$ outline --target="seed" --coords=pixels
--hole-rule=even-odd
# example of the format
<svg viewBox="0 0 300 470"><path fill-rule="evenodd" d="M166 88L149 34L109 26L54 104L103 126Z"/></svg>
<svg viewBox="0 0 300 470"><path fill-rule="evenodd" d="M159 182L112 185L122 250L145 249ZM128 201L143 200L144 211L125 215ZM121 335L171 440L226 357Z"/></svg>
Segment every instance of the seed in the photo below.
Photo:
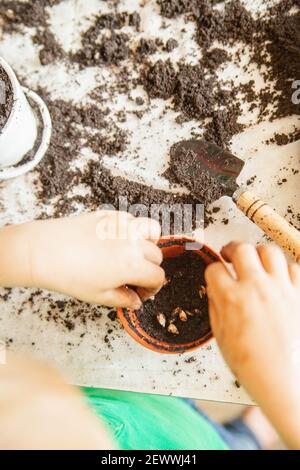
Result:
<svg viewBox="0 0 300 470"><path fill-rule="evenodd" d="M158 323L164 328L166 327L166 318L164 314L162 313L158 313L156 318L157 318Z"/></svg>
<svg viewBox="0 0 300 470"><path fill-rule="evenodd" d="M15 15L13 10L11 9L7 9L5 13L6 17L9 19L14 19Z"/></svg>
<svg viewBox="0 0 300 470"><path fill-rule="evenodd" d="M186 310L185 312L188 316L193 317L194 315L195 313L196 315L196 308L194 312L191 312Z"/></svg>
<svg viewBox="0 0 300 470"><path fill-rule="evenodd" d="M179 314L181 310L181 308L180 307L176 307L173 311L172 314L176 315L180 315Z"/></svg>
<svg viewBox="0 0 300 470"><path fill-rule="evenodd" d="M179 315L179 313L181 309L178 307L176 307L172 312L171 314L170 323L172 323L176 320Z"/></svg>
<svg viewBox="0 0 300 470"><path fill-rule="evenodd" d="M179 332L176 326L172 323L168 326L168 332L175 335L179 335Z"/></svg>
<svg viewBox="0 0 300 470"><path fill-rule="evenodd" d="M180 316L181 313L184 312L180 307L177 307L173 310L172 315L173 316Z"/></svg>
<svg viewBox="0 0 300 470"><path fill-rule="evenodd" d="M201 285L199 291L199 295L201 299L205 297L207 292L207 290L205 286L203 285Z"/></svg>
<svg viewBox="0 0 300 470"><path fill-rule="evenodd" d="M186 322L187 320L187 315L185 311L181 310L179 313L179 318L182 322Z"/></svg>

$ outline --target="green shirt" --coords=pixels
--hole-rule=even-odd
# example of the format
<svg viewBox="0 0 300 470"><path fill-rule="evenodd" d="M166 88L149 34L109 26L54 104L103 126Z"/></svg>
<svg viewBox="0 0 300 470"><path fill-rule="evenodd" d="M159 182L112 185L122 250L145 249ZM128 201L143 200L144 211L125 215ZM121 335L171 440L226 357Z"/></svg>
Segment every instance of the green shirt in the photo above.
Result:
<svg viewBox="0 0 300 470"><path fill-rule="evenodd" d="M95 413L107 423L120 449L125 450L224 450L228 448L217 432L209 422L184 401L178 398L128 392L124 392L90 388L82 388L83 391Z"/></svg>

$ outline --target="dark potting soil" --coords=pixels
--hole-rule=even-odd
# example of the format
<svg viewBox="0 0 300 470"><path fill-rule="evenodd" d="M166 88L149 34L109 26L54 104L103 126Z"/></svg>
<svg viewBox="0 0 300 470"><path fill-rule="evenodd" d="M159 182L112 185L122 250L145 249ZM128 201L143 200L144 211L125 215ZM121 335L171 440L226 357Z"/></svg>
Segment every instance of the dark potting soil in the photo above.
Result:
<svg viewBox="0 0 300 470"><path fill-rule="evenodd" d="M131 52L128 45L129 37L126 33L116 33L112 30L109 37L105 37L99 45L92 42L88 42L91 38L85 38L85 46L77 52L70 55L71 60L79 63L81 67L92 66L98 66L102 64L111 65L117 65L121 62L129 58Z"/></svg>
<svg viewBox="0 0 300 470"><path fill-rule="evenodd" d="M7 74L4 69L0 65L0 134L7 121L9 117L12 110L13 102L13 92L11 83Z"/></svg>
<svg viewBox="0 0 300 470"><path fill-rule="evenodd" d="M44 8L50 5L50 7L61 2L63 0L29 0L25 2L13 0L1 0L0 13L4 20L4 30L10 32L13 30L17 30L23 25L30 27L46 25L48 15Z"/></svg>
<svg viewBox="0 0 300 470"><path fill-rule="evenodd" d="M168 52L171 52L179 46L178 41L172 38L171 38L169 39L168 39L165 46L165 50Z"/></svg>
<svg viewBox="0 0 300 470"><path fill-rule="evenodd" d="M185 205L189 204L193 211L192 216L195 228L200 228L204 221L196 219L196 206L198 202L192 195L187 195L175 194L140 183L129 181L122 177L113 177L110 171L106 169L98 162L90 162L87 167L81 178L82 183L91 189L91 195L84 198L84 204L89 206L94 209L103 204L111 204L115 207L119 207L119 196L125 197L129 206L137 205L141 204L151 209L151 217L159 221L162 225L162 231L166 234L169 227L168 218L163 219L161 210L165 204L172 209L173 206L183 214ZM176 220L174 213L170 212L170 226L172 231L176 225ZM80 202L80 197L74 199Z"/></svg>
<svg viewBox="0 0 300 470"><path fill-rule="evenodd" d="M121 13L117 13L101 14L96 17L93 25L87 31L82 34L82 48L74 54L70 53L69 57L72 62L77 62L83 68L86 66L95 66L103 64L108 65L116 65L132 56L132 52L128 44L130 38L128 34L119 31L124 27L129 26L137 33L140 29L140 15L137 13L130 13L125 12ZM101 30L110 30L110 36L104 36L100 42L98 41ZM140 44L140 52L146 45ZM152 46L148 46L152 49Z"/></svg>
<svg viewBox="0 0 300 470"><path fill-rule="evenodd" d="M204 274L206 266L200 256L192 252L186 252L182 255L177 257L165 259L162 264L162 266L166 273L166 284L155 297L154 300L149 300L144 303L142 308L136 313L143 329L153 337L159 340L177 344L192 342L208 334L210 330L210 326L208 312L208 302L205 285Z"/></svg>
<svg viewBox="0 0 300 470"><path fill-rule="evenodd" d="M121 153L126 145L127 137L116 125L112 125L108 118L107 113L92 105L81 108L62 100L50 100L48 94L45 90L39 89L39 93L47 103L52 117L53 126L51 143L47 153L39 166L39 179L42 184L38 188L38 193L41 201L46 201L56 196L61 196L55 206L55 216L59 217L74 212L73 204L82 203L84 207L93 210L98 209L103 204L111 204L115 207L119 207L119 196L127 197L128 205L143 204L149 207L155 204L157 208L152 214L157 220L161 220L160 205L165 204L171 205L178 204L183 208L183 204L191 204L194 210L198 201L190 195L182 195L156 189L147 185L130 181L122 177L114 177L109 170L104 167L101 161L90 161L83 171L71 169L70 164L79 153L82 147L81 139L85 139L90 148L101 154L108 154L115 155ZM74 196L65 198L67 191L80 182L90 189L90 193L84 196ZM106 129L104 136L91 136L86 132L85 127Z"/></svg>
<svg viewBox="0 0 300 470"><path fill-rule="evenodd" d="M176 45L176 40L171 39L164 45L160 43L158 38L138 38L133 46L136 34L141 28L141 19L138 13L119 12L113 8L111 13L97 15L92 19L91 26L81 34L82 47L75 53L65 53L59 45L48 24L49 16L46 7L58 4L62 0L29 0L25 3L15 0L2 0L0 4L0 15L5 33L22 32L23 27L37 27L33 40L41 47L40 54L41 66L59 60L64 60L71 66L112 66L117 75L116 91L128 95L140 84L147 91L150 101L155 98L167 99L166 109L174 109L178 112L177 123L192 119L204 129L204 138L224 148L228 147L233 136L245 127L238 122L242 112L239 105L241 99L238 94L254 109L259 108L259 119L269 119L299 113L299 107L291 102L291 83L298 78L299 54L299 9L289 14L290 8L299 6L299 0L283 0L261 17L255 19L238 0L227 2L223 11L214 7L219 2L210 0L157 0L162 16L175 19L178 15L185 15L185 21L194 21L196 28L196 37L203 54L198 64L194 65L166 60L156 61L151 57L156 48L169 53ZM64 100L53 100L47 93L41 92L49 105L54 127L51 145L46 156L38 168L40 180L37 186L39 198L42 204L54 201L54 215L59 216L74 212L74 204L80 201L88 209L96 208L98 203L116 201L123 190L134 202L143 197L154 203L185 202L208 202L206 199L176 195L147 186L130 182L122 178L115 179L110 172L104 169L101 159L104 155L122 155L127 146L129 135L119 127L117 120L125 117L111 116L110 109L97 109L102 97L101 93L112 89L102 85L94 93L97 104L90 106L76 105ZM253 80L236 87L232 82L222 83L218 78L217 70L229 61L239 63L240 57L222 48L242 42L250 51L251 61L256 63L263 71L266 81L266 89L256 92ZM84 146L90 147L99 157L98 161L92 163L82 170L74 169L73 164ZM68 196L68 190L81 182L91 191L84 198ZM140 74L139 83L129 79L128 70L136 69ZM173 182L178 182L171 169L164 174ZM88 129L105 131L91 136ZM214 40L218 40L218 47L210 48ZM271 101L276 108L270 111L268 106ZM293 139L299 139L296 132ZM138 118L142 114L136 111ZM143 104L147 110L148 103Z"/></svg>
<svg viewBox="0 0 300 470"><path fill-rule="evenodd" d="M211 61L207 67L211 70L207 76L208 71L200 65L179 64L179 70L175 72L175 68L170 60L164 61L160 60L148 68L144 74L142 82L150 98L172 99L175 110L181 113L178 118L179 122L187 121L193 119L197 121L203 121L206 117L211 119L204 125L205 131L205 139L216 143L223 148L227 147L233 135L241 131L245 127L237 121L241 113L239 105L234 99L237 92L236 88L229 91L223 89L212 71L213 63ZM218 64L217 58L214 66L217 70ZM222 61L226 57L222 54ZM221 107L225 109L215 110Z"/></svg>
<svg viewBox="0 0 300 470"><path fill-rule="evenodd" d="M110 13L97 15L89 29L82 34L82 48L67 57L58 44L48 25L48 14L45 6L52 6L60 1L54 0L50 2L29 0L25 6L24 2L3 0L0 6L0 14L4 21L4 30L10 32L23 26L39 26L33 40L42 46L40 53L41 63L45 65L53 61L65 59L77 63L82 67L93 65L116 65L120 67L119 84L120 92L130 93L131 84L125 79L126 67L122 61L129 59L131 68L137 58L142 67L141 82L151 98L171 99L174 107L179 113L178 122L193 119L202 124L205 130L204 138L226 148L233 136L244 128L238 121L241 112L235 96L240 91L252 107L259 106L262 118L265 118L270 99L277 107L271 118L277 115L291 115L300 108L291 103L290 94L291 81L297 78L299 59L299 13L288 15L289 8L299 5L296 0L283 0L275 7L271 8L268 17L254 19L239 1L227 2L224 12L214 9L216 2L203 0L157 0L163 16L171 18L187 13L187 19L195 22L197 30L197 39L203 51L203 57L199 65L192 66L181 62L177 64L161 60L152 64L148 64L148 58L157 46L155 39L139 41L140 55L129 45L131 37L140 29L140 17L138 13ZM83 172L71 170L71 163L78 155L84 142L88 142L92 149L100 156L107 154L122 154L127 144L127 136L121 132L118 126L106 123L107 137L99 136L89 140L84 129L78 129L74 115L80 115L80 125L87 126L86 117L90 115L90 111L62 100L53 101L48 95L47 101L50 106L55 129L48 155L40 166L42 187L40 197L42 202L48 201L49 197L59 196L57 214L68 213L73 205L64 193L71 185L83 181L91 181L91 167ZM211 49L210 44L215 39L225 46L240 41L250 47L250 54L259 67L267 66L266 79L275 83L275 92L266 89L257 93L252 85L229 86L227 91L217 79L216 70L225 62L239 60L220 47ZM100 116L102 123L98 121L94 128L103 128L103 123L110 119L103 111L94 112ZM152 201L158 195L155 189L148 187L148 193L152 192ZM127 191L138 192L134 182ZM85 205L91 208L89 196ZM123 26L127 26L126 35L122 31ZM108 30L109 34L101 35L103 30ZM128 33L128 26L132 27L132 32ZM270 54L270 60L266 54L267 49ZM167 200L172 197L165 193ZM120 193L116 190L114 198ZM97 165L99 171L101 160Z"/></svg>
<svg viewBox="0 0 300 470"><path fill-rule="evenodd" d="M226 188L215 178L211 176L208 172L204 171L199 161L199 158L193 150L186 148L181 143L175 145L171 148L169 172L170 170L173 176L173 180L186 186L191 192L195 199L203 201L205 205L215 201L227 193ZM180 145L181 151L177 155L177 145Z"/></svg>
<svg viewBox="0 0 300 470"><path fill-rule="evenodd" d="M269 139L267 142L269 145L270 143L274 144L274 143L279 146L287 145L287 144L295 142L299 140L300 140L300 130L296 130L288 134L282 133L275 133L273 138Z"/></svg>
<svg viewBox="0 0 300 470"><path fill-rule="evenodd" d="M158 97L167 100L166 113L169 108L178 112L177 123L193 119L196 125L191 137L203 137L226 149L229 145L233 136L244 128L238 121L242 113L238 103L242 101L249 103L249 109L258 110L258 117L253 124L263 120L299 114L299 106L291 102L291 83L298 79L299 61L299 37L300 29L299 0L282 0L256 20L239 1L228 1L224 11L213 8L219 0L157 0L163 17L174 18L183 14L186 22L193 21L196 29L196 39L203 55L198 64L191 66L182 61L168 61L166 54L171 52L176 45L176 40L160 45L155 37L143 44L136 33L141 30L141 19L138 13L117 12L117 1L111 13L97 15L90 19L91 25L81 36L82 47L75 53L66 53L50 29L48 9L63 0L0 0L0 17L1 27L7 36L15 32L27 34L27 28L37 28L32 36L34 43L40 47L41 68L53 62L65 60L67 66L84 68L88 66L112 67L116 76L115 93L130 95L140 84L148 94L149 102ZM173 202L195 204L203 201L189 195L173 194L141 184L129 182L124 178L116 178L103 167L102 159L104 155L123 155L130 137L118 126L122 116L112 115L108 104L103 106L103 95L111 92L113 84L97 85L91 96L95 104L90 106L76 105L66 100L55 100L43 90L37 89L47 102L52 117L53 129L51 144L46 156L37 169L37 182L36 191L41 205L52 203L54 216L68 215L76 210L76 202L81 203L84 209L97 209L101 203L115 203L120 195L127 195L130 201L161 204ZM247 83L236 86L231 82L222 83L218 78L218 71L229 62L239 64L242 52L234 54L225 50L228 46L240 44L250 52L251 62L258 65L265 78L265 88L258 92L252 79ZM91 306L67 304L52 304L47 319L72 328L78 314L83 323ZM82 169L76 169L74 164L85 146L91 147L99 158ZM71 189L82 183L88 191L83 197L70 195ZM165 59L157 62L153 55L155 45L164 55ZM139 82L130 78L130 73L134 69L140 76ZM299 228L299 214L288 214ZM148 110L148 100L143 98L139 105ZM173 171L169 168L170 181L178 182ZM286 137L274 137L277 144L286 142ZM289 134L289 139L300 140L296 129L292 138ZM214 219L207 209L207 221ZM218 41L217 49L212 44L214 40ZM245 72L253 66L245 65ZM91 138L90 128L96 133ZM138 55L137 47L143 45ZM270 110L269 103L275 106ZM198 136L197 125L201 130ZM122 30L126 26L126 35ZM294 13L289 12L294 6ZM40 86L47 86L41 81Z"/></svg>
<svg viewBox="0 0 300 470"><path fill-rule="evenodd" d="M136 50L139 60L142 60L145 56L150 55L151 55L157 52L158 48L156 42L152 39L148 39L142 38L140 41L138 46Z"/></svg>
<svg viewBox="0 0 300 470"><path fill-rule="evenodd" d="M47 65L52 63L58 60L62 60L66 58L66 55L63 49L59 44L54 35L49 29L45 28L37 28L36 34L34 35L33 40L34 43L42 46L39 52L39 58L42 65Z"/></svg>
<svg viewBox="0 0 300 470"><path fill-rule="evenodd" d="M271 119L299 113L300 105L292 102L291 98L293 81L297 80L300 56L300 19L299 0L282 0L274 6L269 8L267 15L254 19L248 10L244 7L240 1L229 1L225 6L224 12L217 11L212 8L212 3L219 3L204 0L197 2L190 2L191 6L197 4L198 8L190 9L198 30L198 42L206 51L210 46L213 40L225 45L233 44L237 41L242 42L250 48L251 62L256 63L260 69L267 68L263 73L266 80L270 83L274 81L276 94L272 89L272 85L268 84L261 94L256 92L256 97L260 98L262 118L265 116L264 112L265 99L270 105L270 100L275 108L268 114Z"/></svg>
<svg viewBox="0 0 300 470"><path fill-rule="evenodd" d="M207 50L201 61L202 65L208 69L212 70L216 70L219 66L230 60L230 56L227 52L226 50L218 48L213 48L215 49Z"/></svg>

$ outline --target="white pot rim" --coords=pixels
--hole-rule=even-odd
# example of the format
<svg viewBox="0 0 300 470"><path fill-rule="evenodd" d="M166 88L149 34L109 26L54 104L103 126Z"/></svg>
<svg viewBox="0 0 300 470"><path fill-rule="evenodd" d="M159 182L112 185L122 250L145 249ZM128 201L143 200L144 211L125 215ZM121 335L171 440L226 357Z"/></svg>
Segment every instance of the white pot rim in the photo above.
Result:
<svg viewBox="0 0 300 470"><path fill-rule="evenodd" d="M10 81L12 86L13 98L12 108L10 112L9 116L4 126L1 130L1 134L2 132L3 134L10 125L13 120L16 108L17 97L19 96L19 91L18 82L16 76L11 67L1 56L0 58L0 66L6 73Z"/></svg>
<svg viewBox="0 0 300 470"><path fill-rule="evenodd" d="M39 95L31 90L27 89L26 87L22 87L23 90L26 96L32 100L38 107L41 115L42 121L42 132L41 141L39 147L36 152L33 158L27 162L18 166L12 166L0 169L0 180L6 180L20 176L30 171L41 161L45 154L49 146L51 137L52 129L52 124L50 114L46 104ZM13 73L12 78L13 76L12 84L17 88L17 82L15 77ZM13 118L12 111L9 118L3 129L4 130L9 124L9 120ZM1 56L0 58L0 65L1 63Z"/></svg>

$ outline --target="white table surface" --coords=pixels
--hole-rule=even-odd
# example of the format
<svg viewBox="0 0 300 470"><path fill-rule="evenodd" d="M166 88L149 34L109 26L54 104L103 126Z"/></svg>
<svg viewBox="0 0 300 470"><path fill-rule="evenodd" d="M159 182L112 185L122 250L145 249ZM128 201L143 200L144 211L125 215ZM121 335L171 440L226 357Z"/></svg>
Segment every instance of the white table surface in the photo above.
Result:
<svg viewBox="0 0 300 470"><path fill-rule="evenodd" d="M9 348L19 353L29 353L46 360L60 368L70 383L99 387L183 396L202 399L241 403L252 403L243 388L236 387L234 378L226 366L214 341L208 346L180 356L160 355L145 349L128 337L117 322L111 322L107 317L108 311L104 308L102 317L95 321L87 320L86 326L77 320L73 331L69 331L59 322L47 321L49 299L46 292L35 298L34 305L27 301L32 291L25 289L15 289L7 301L0 301L0 339L7 341ZM299 118L295 116L271 123L265 122L255 126L255 115L249 115L246 106L243 121L249 125L247 130L234 138L230 149L246 162L239 182L244 183L251 176L258 175L252 189L284 215L289 205L296 212L300 212L299 193L300 174L293 175L282 167L300 169L300 153L299 142L280 147L264 143L276 132L287 132L293 130L293 125L299 125ZM118 172L134 180L138 176L160 188L168 188L168 183L160 175L167 165L168 150L171 144L183 138L189 138L192 128L199 128L199 124L191 122L179 126L174 119L176 113L169 111L158 120L166 105L165 101L153 100L150 111L139 121L134 115L130 115L124 127L133 131L125 157L118 162ZM20 75L26 76L28 85L34 87L40 84L48 89L54 98L73 99L78 102L86 103L88 93L97 85L113 78L112 71L104 68L89 68L82 71L76 69L68 70L64 64L41 66L38 57L38 49L32 42L33 29L28 28L24 34L4 35L0 40L0 53ZM66 51L80 47L79 33L90 25L91 14L108 10L108 3L100 0L67 0L50 9L51 28ZM21 222L33 219L46 209L51 214L51 201L47 207L41 207L37 202L33 185L36 174L32 173L23 177L0 184L0 224ZM262 232L243 216L227 197L217 203L222 209L215 216L216 222L205 230L205 242L217 249L233 239L242 239L255 243L262 239ZM161 18L154 0L145 1L145 6L140 10L138 0L119 1L121 10L140 11L142 18L141 32L137 37L153 36L170 37L168 29L159 30ZM191 24L185 25L186 35L180 37L180 47L172 53L172 59L184 58L195 64L201 53L192 36L195 27ZM180 18L175 20L167 20L172 32L172 37L179 37L184 20ZM143 147L139 158L146 168L143 172L130 156L143 138ZM123 96L110 105L113 110L134 108L134 103L127 103ZM266 1L246 1L247 6L254 12L259 8L266 8ZM223 73L223 78L236 76L237 67L231 64ZM94 156L86 149L78 163L83 165ZM254 67L253 76L259 89L263 83L262 78ZM112 323L114 330L107 344L104 339ZM278 186L277 181L281 175L288 178L288 183ZM105 161L109 168L116 160L111 157ZM248 79L242 71L238 70L241 81ZM143 89L136 88L135 94L143 97ZM226 227L222 222L223 217L231 219ZM159 58L161 54L156 54L152 60ZM66 311L60 316L65 319ZM152 127L146 126L152 120ZM54 299L62 298L53 294ZM247 60L246 52L243 57Z"/></svg>

